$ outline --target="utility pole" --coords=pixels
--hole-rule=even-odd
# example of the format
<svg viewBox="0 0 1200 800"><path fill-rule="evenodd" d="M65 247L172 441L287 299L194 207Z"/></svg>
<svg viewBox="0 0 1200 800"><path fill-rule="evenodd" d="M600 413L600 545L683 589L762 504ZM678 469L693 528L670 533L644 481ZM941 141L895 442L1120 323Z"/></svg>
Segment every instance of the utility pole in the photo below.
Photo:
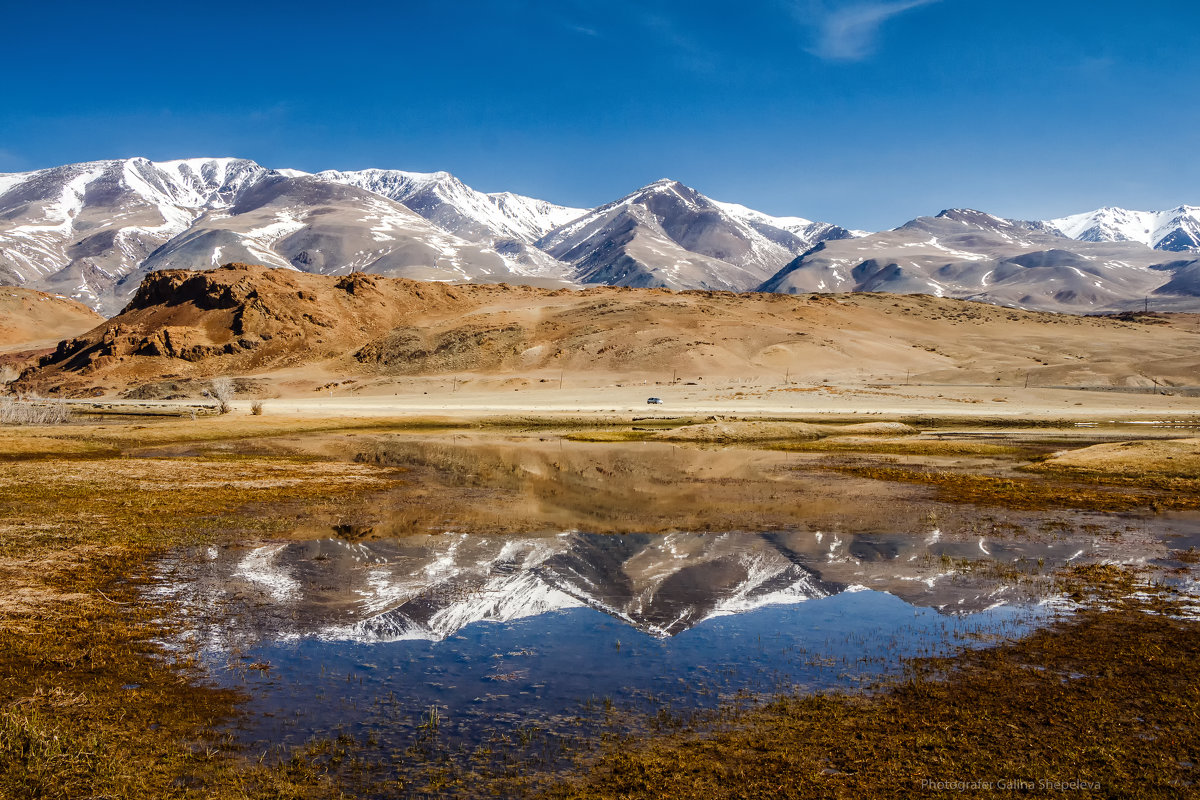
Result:
<svg viewBox="0 0 1200 800"><path fill-rule="evenodd" d="M565 367L560 369L560 379L558 388L561 390L563 383L563 379L565 371Z"/></svg>
<svg viewBox="0 0 1200 800"><path fill-rule="evenodd" d="M457 391L456 390L457 382L457 377L455 376L453 377L452 388L452 393Z"/></svg>
<svg viewBox="0 0 1200 800"><path fill-rule="evenodd" d="M1030 370L1026 370L1025 383L1025 388L1029 387L1030 374Z"/></svg>
<svg viewBox="0 0 1200 800"><path fill-rule="evenodd" d="M786 385L790 383L790 366L785 371L785 379L784 384Z"/></svg>

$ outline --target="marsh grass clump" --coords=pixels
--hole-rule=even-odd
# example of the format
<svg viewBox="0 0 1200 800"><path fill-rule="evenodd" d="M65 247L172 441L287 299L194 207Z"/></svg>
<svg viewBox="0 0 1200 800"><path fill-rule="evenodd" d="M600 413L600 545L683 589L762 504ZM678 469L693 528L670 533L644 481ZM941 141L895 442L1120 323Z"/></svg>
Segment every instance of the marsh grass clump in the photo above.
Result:
<svg viewBox="0 0 1200 800"><path fill-rule="evenodd" d="M60 400L23 399L8 396L0 398L0 425L52 425L65 424L71 420L71 411L67 404Z"/></svg>
<svg viewBox="0 0 1200 800"><path fill-rule="evenodd" d="M6 757L0 760L0 784L14 797L39 797L46 787L56 786L68 794L79 792L82 797L91 782L98 780L108 783L120 770L108 745L100 733L63 729L38 711L27 713L4 710L0 712L0 753Z"/></svg>

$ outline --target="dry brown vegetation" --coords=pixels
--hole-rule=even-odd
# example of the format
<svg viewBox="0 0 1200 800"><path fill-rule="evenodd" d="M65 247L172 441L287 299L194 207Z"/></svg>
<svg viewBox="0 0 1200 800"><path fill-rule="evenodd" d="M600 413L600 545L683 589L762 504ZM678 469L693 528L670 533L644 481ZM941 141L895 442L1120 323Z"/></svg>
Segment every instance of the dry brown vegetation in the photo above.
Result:
<svg viewBox="0 0 1200 800"><path fill-rule="evenodd" d="M1200 479L1200 439L1188 438L1168 440L1134 440L1103 444L1057 453L1028 468L1035 471L1088 478L1131 485L1159 485L1167 488L1188 486Z"/></svg>
<svg viewBox="0 0 1200 800"><path fill-rule="evenodd" d="M0 397L0 425L55 425L64 423L70 420L71 412L68 406L61 401L42 401L10 397Z"/></svg>
<svg viewBox="0 0 1200 800"><path fill-rule="evenodd" d="M1121 489L1048 477L1042 478L1003 477L955 470L891 466L875 464L832 464L827 468L858 477L933 486L939 499L947 502L1032 510L1067 508L1101 511L1120 511L1143 508L1180 510L1200 508L1200 479L1174 479L1170 481L1125 479L1119 475L1099 482L1129 487Z"/></svg>

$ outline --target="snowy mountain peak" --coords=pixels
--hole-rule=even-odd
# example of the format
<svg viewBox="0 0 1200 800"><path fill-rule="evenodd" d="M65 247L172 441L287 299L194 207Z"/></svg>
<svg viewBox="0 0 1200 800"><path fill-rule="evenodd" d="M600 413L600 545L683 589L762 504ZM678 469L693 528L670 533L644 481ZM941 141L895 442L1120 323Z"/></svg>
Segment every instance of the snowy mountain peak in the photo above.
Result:
<svg viewBox="0 0 1200 800"><path fill-rule="evenodd" d="M740 204L714 201L716 205L732 216L750 222L758 222L795 233L799 233L813 225L813 221L797 216L776 217L752 209Z"/></svg>
<svg viewBox="0 0 1200 800"><path fill-rule="evenodd" d="M1046 221L1064 235L1073 239L1090 242L1137 242L1158 250L1171 251L1184 251L1200 249L1200 208L1185 205L1164 211L1138 211L1113 206Z"/></svg>
<svg viewBox="0 0 1200 800"><path fill-rule="evenodd" d="M745 290L755 287L782 264L825 239L850 237L847 230L824 223L814 223L800 218L780 219L734 204L721 203L674 179L664 178L592 211L553 231L537 243L549 254L576 267L575 280L585 283L607 283L616 285Z"/></svg>
<svg viewBox="0 0 1200 800"><path fill-rule="evenodd" d="M1011 220L1004 219L991 214L973 209L963 208L944 209L935 218L955 221L963 224L981 226L989 228L1010 228L1015 226Z"/></svg>
<svg viewBox="0 0 1200 800"><path fill-rule="evenodd" d="M352 172L328 171L316 173L315 177L321 180L355 186L399 202L449 232L474 242L491 243L506 240L515 240L529 245L559 225L582 214L585 210L560 206L547 202L508 193L489 195L473 189L448 172L418 173L395 170L370 169Z"/></svg>

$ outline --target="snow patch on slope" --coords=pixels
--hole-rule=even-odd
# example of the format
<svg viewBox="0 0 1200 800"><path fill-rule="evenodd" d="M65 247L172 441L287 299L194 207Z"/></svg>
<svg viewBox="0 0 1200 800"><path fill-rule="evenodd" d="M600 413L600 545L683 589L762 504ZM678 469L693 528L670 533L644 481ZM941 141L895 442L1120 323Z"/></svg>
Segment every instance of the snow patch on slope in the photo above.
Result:
<svg viewBox="0 0 1200 800"><path fill-rule="evenodd" d="M1185 205L1164 211L1141 211L1109 207L1047 221L1069 238L1093 242L1110 242L1127 241L1138 242L1157 249L1190 249L1200 245L1200 208Z"/></svg>

